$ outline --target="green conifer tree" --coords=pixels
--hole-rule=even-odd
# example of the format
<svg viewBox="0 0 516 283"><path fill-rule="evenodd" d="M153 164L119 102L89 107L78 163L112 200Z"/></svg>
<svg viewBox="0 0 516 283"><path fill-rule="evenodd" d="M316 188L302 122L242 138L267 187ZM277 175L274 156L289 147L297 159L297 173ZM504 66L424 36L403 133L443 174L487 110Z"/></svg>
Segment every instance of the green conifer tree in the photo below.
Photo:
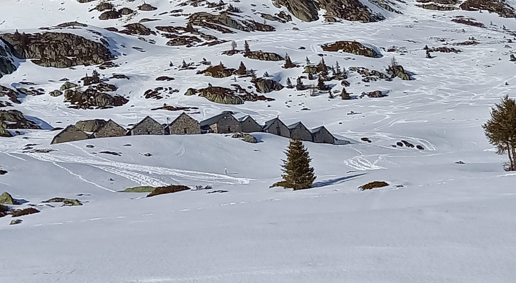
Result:
<svg viewBox="0 0 516 283"><path fill-rule="evenodd" d="M283 160L283 174L282 176L283 180L272 185L271 187L278 187L291 188L295 190L298 190L311 188L316 177L314 173L314 168L310 167L310 163L311 159L307 150L300 140L290 140L289 146L286 152L287 160Z"/></svg>
<svg viewBox="0 0 516 283"><path fill-rule="evenodd" d="M497 154L501 154L508 153L509 163L506 167L506 171L516 171L516 101L506 96L502 98L501 103L495 105L491 112L491 119L489 120L482 126L485 132L486 137L489 139L489 142L497 147Z"/></svg>

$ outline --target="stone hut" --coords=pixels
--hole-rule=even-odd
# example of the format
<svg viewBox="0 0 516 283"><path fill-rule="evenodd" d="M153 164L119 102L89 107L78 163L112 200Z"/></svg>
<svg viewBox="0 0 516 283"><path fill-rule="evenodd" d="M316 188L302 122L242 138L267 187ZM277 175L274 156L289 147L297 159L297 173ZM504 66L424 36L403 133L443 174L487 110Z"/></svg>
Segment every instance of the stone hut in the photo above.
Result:
<svg viewBox="0 0 516 283"><path fill-rule="evenodd" d="M75 127L80 130L86 132L94 132L98 130L102 127L107 123L107 121L100 119L95 119L91 120L84 120L76 122Z"/></svg>
<svg viewBox="0 0 516 283"><path fill-rule="evenodd" d="M251 116L247 115L238 119L240 123L242 132L247 133L257 132L261 132L262 130L262 126L257 123Z"/></svg>
<svg viewBox="0 0 516 283"><path fill-rule="evenodd" d="M167 126L167 133L171 135L181 135L200 134L201 132L200 127L200 123L196 120L191 117L187 114L183 112L183 113L179 116Z"/></svg>
<svg viewBox="0 0 516 283"><path fill-rule="evenodd" d="M93 133L94 138L114 137L125 136L127 132L128 131L115 122L111 120L109 120L106 124Z"/></svg>
<svg viewBox="0 0 516 283"><path fill-rule="evenodd" d="M62 131L55 136L50 144L54 144L61 143L75 141L88 139L89 137L90 136L83 131L79 130L76 126L72 125L71 125L67 127Z"/></svg>
<svg viewBox="0 0 516 283"><path fill-rule="evenodd" d="M129 129L128 135L164 135L165 133L165 127L159 123L155 120L148 116L138 123L130 130Z"/></svg>
<svg viewBox="0 0 516 283"><path fill-rule="evenodd" d="M319 127L318 127L311 130L312 138L313 142L318 143L323 143L334 144L335 142L335 137L323 126Z"/></svg>
<svg viewBox="0 0 516 283"><path fill-rule="evenodd" d="M203 132L212 133L234 133L241 132L241 126L239 121L229 112L223 112L223 113L200 122L200 127Z"/></svg>
<svg viewBox="0 0 516 283"><path fill-rule="evenodd" d="M265 126L263 127L263 131L269 133L285 137L290 138L290 131L286 125L278 118L275 118L266 122L265 121Z"/></svg>
<svg viewBox="0 0 516 283"><path fill-rule="evenodd" d="M312 141L312 135L310 131L301 123L303 122L298 122L296 123L288 126L288 127L290 131L290 138L293 139L305 141Z"/></svg>

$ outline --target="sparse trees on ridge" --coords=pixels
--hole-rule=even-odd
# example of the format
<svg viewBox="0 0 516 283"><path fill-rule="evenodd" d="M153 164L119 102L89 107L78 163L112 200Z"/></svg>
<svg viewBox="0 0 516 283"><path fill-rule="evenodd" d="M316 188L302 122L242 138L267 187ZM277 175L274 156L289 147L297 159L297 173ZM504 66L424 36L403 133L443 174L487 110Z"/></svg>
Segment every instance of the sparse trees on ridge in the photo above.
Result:
<svg viewBox="0 0 516 283"><path fill-rule="evenodd" d="M500 103L495 105L495 106L491 111L491 119L482 125L486 136L489 140L489 142L497 147L497 154L502 154L507 153L509 158L509 162L505 169L508 171L516 171L516 101L510 98L506 95L502 99Z"/></svg>

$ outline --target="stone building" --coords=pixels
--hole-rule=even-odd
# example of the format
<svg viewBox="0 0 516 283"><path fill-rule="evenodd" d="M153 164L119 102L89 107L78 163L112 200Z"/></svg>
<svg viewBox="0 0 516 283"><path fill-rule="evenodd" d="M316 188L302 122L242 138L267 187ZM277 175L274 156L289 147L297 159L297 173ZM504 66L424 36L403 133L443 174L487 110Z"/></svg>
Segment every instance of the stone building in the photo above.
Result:
<svg viewBox="0 0 516 283"><path fill-rule="evenodd" d="M127 132L128 131L115 122L111 120L109 120L106 124L93 133L93 137L97 138L114 137L125 136Z"/></svg>
<svg viewBox="0 0 516 283"><path fill-rule="evenodd" d="M165 126L162 125L155 120L148 116L138 123L129 131L128 135L164 135L165 133Z"/></svg>
<svg viewBox="0 0 516 283"><path fill-rule="evenodd" d="M323 126L319 127L318 127L311 130L312 138L313 142L318 143L323 143L334 144L335 142L335 137Z"/></svg>
<svg viewBox="0 0 516 283"><path fill-rule="evenodd" d="M223 113L200 122L201 131L207 133L234 133L241 132L241 126L239 121L229 112L223 112Z"/></svg>
<svg viewBox="0 0 516 283"><path fill-rule="evenodd" d="M303 122L298 122L296 123L288 126L288 127L290 131L290 138L293 139L305 141L312 141L312 135L310 131L301 123Z"/></svg>
<svg viewBox="0 0 516 283"><path fill-rule="evenodd" d="M86 132L95 132L107 123L107 121L100 119L95 119L91 120L83 120L76 122L75 127L80 130Z"/></svg>
<svg viewBox="0 0 516 283"><path fill-rule="evenodd" d="M273 119L266 122L263 128L263 131L269 133L285 137L290 138L290 131L286 125L278 118Z"/></svg>
<svg viewBox="0 0 516 283"><path fill-rule="evenodd" d="M73 125L71 125L67 127L62 131L55 136L50 144L54 144L61 143L75 141L88 139L90 136Z"/></svg>
<svg viewBox="0 0 516 283"><path fill-rule="evenodd" d="M166 130L167 134L174 135L179 135L200 134L201 132L200 127L200 123L196 120L191 117L184 112L180 115L173 121L168 125Z"/></svg>
<svg viewBox="0 0 516 283"><path fill-rule="evenodd" d="M247 133L257 132L261 132L262 130L262 126L257 123L251 116L247 115L238 119L240 123L242 132Z"/></svg>

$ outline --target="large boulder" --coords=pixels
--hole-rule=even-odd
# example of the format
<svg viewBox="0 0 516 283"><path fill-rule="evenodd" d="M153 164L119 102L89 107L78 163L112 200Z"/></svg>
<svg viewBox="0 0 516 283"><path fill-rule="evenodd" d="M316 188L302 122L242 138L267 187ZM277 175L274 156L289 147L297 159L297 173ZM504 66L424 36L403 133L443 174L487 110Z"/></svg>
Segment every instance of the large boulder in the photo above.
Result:
<svg viewBox="0 0 516 283"><path fill-rule="evenodd" d="M331 51L335 52L340 51L357 55L361 55L363 56L376 58L377 57L381 57L381 54L377 53L374 49L367 47L356 41L336 41L338 42L324 44L321 46L324 51Z"/></svg>
<svg viewBox="0 0 516 283"><path fill-rule="evenodd" d="M17 203L8 192L5 192L0 195L0 204L14 205L17 204Z"/></svg>
<svg viewBox="0 0 516 283"><path fill-rule="evenodd" d="M268 93L274 91L278 91L284 88L283 87L280 83L270 79L259 78L254 81L254 82L256 89L259 93Z"/></svg>
<svg viewBox="0 0 516 283"><path fill-rule="evenodd" d="M16 69L11 48L7 45L1 40L0 41L0 78L1 78L3 74L9 74L13 73Z"/></svg>
<svg viewBox="0 0 516 283"><path fill-rule="evenodd" d="M189 16L189 23L193 25L202 26L210 29L214 29L219 31L223 33L233 33L235 32L227 28L230 28L247 32L252 31L273 31L276 29L269 25L253 21L254 20L246 20L239 18L237 21L230 16L240 17L236 15L223 12L218 15L214 15L206 12L198 12Z"/></svg>
<svg viewBox="0 0 516 283"><path fill-rule="evenodd" d="M7 96L11 102L19 104L21 103L18 99L18 93L14 90L10 88L0 85L0 97Z"/></svg>
<svg viewBox="0 0 516 283"><path fill-rule="evenodd" d="M381 14L375 13L366 6L362 4L359 0L320 0L320 4L322 9L326 10L326 18L338 18L350 21L369 22L374 22L379 21L385 19Z"/></svg>
<svg viewBox="0 0 516 283"><path fill-rule="evenodd" d="M503 0L492 0L488 1L482 0L465 0L460 6L461 10L476 11L487 10L487 11L496 13L500 16L506 18L516 18L516 14L514 9L507 3Z"/></svg>
<svg viewBox="0 0 516 283"><path fill-rule="evenodd" d="M50 32L29 34L15 32L12 34L2 34L0 37L11 46L14 52L14 56L21 59L32 59L33 63L46 67L66 68L79 65L101 64L116 58L111 52L107 46L107 41L103 39L105 43L102 43L90 40L75 34Z"/></svg>
<svg viewBox="0 0 516 283"><path fill-rule="evenodd" d="M110 108L123 105L129 101L122 96L118 95L112 96L106 93L100 92L93 88L89 88L85 91L70 89L66 90L64 96L64 102L69 102L72 104L69 108L86 109L95 109L93 108L101 109Z"/></svg>
<svg viewBox="0 0 516 283"><path fill-rule="evenodd" d="M21 111L15 110L0 110L0 121L4 121L7 126L6 128L9 129L41 129L40 126L39 126L32 121L25 118Z"/></svg>
<svg viewBox="0 0 516 283"><path fill-rule="evenodd" d="M285 6L288 10L291 13L297 18L303 21L309 22L319 20L318 14L319 8L318 3L312 0L273 0L273 3L276 7Z"/></svg>

